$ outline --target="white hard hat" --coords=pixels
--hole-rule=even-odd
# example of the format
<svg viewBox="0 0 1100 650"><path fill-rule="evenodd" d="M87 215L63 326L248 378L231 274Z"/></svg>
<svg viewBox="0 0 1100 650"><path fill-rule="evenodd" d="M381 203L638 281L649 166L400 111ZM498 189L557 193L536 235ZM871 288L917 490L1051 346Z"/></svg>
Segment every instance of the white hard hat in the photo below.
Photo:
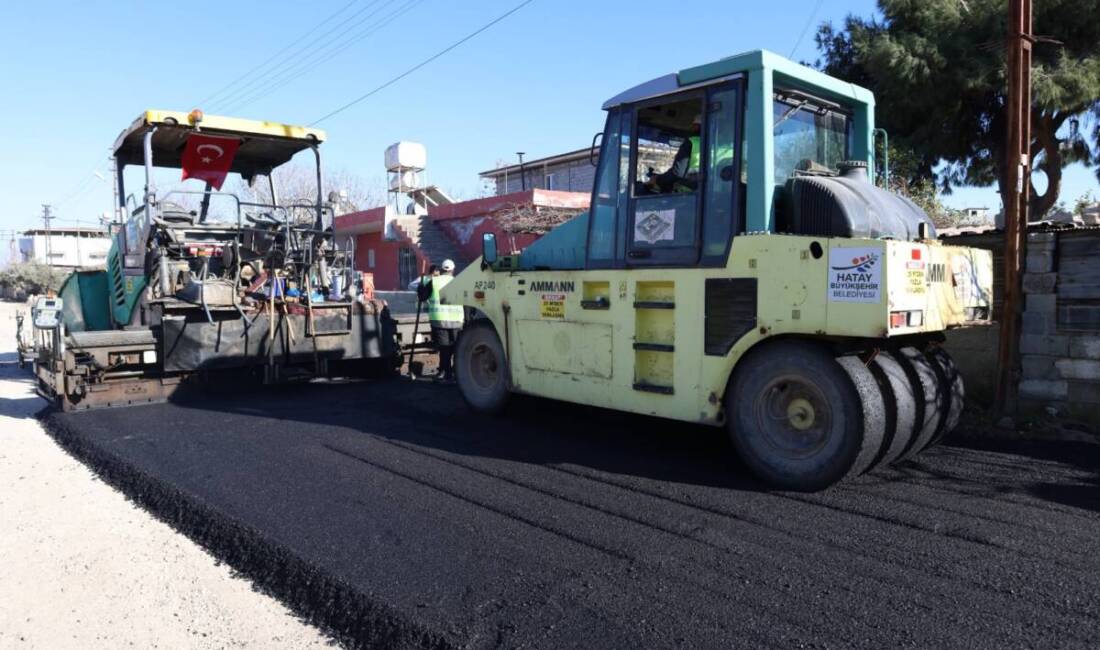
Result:
<svg viewBox="0 0 1100 650"><path fill-rule="evenodd" d="M454 271L455 267L455 263L450 259L445 259L442 263L441 267L443 271L448 272Z"/></svg>

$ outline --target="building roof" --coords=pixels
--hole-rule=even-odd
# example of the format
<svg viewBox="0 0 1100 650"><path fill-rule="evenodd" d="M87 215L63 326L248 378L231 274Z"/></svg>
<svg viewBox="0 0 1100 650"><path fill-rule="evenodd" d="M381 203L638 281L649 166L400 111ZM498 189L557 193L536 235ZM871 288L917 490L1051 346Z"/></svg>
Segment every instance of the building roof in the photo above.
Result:
<svg viewBox="0 0 1100 650"><path fill-rule="evenodd" d="M479 176L485 178L494 178L505 175L518 174L522 169L526 170L540 167L590 159L592 151L590 147L569 152L532 160L526 161L522 165L518 164L501 167L492 170L481 172Z"/></svg>
<svg viewBox="0 0 1100 650"><path fill-rule="evenodd" d="M85 227L59 227L57 228L50 228L48 232L45 228L39 228L29 229L23 232L24 236L48 235L54 236L75 235L83 234L102 237L108 237L107 231L101 228Z"/></svg>
<svg viewBox="0 0 1100 650"><path fill-rule="evenodd" d="M1052 232L1085 231L1100 230L1100 224L1088 224L1060 222L1049 220L1029 222L1027 229L1029 233ZM947 238L985 235L1000 235L1004 233L1003 229L991 224L938 229L937 233L939 238Z"/></svg>

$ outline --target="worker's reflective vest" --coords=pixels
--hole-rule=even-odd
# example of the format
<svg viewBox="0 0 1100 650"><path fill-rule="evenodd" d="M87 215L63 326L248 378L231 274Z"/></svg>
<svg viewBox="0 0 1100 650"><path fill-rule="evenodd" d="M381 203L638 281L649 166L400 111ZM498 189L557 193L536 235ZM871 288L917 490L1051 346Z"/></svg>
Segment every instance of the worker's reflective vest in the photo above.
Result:
<svg viewBox="0 0 1100 650"><path fill-rule="evenodd" d="M689 165L686 174L698 174L700 170L701 156L701 140L700 136L690 136L689 139L691 146Z"/></svg>
<svg viewBox="0 0 1100 650"><path fill-rule="evenodd" d="M701 158L701 140L700 136L690 136L689 140L691 144L691 150L689 164L686 174L698 174L700 170ZM717 146L717 154L714 158L718 161L717 169L733 164L733 146L729 144L721 144Z"/></svg>
<svg viewBox="0 0 1100 650"><path fill-rule="evenodd" d="M450 329L462 328L464 319L464 308L460 305L449 305L441 303L440 292L454 277L449 275L442 275L432 278L425 278L431 285L432 289L428 304L428 314L432 327Z"/></svg>

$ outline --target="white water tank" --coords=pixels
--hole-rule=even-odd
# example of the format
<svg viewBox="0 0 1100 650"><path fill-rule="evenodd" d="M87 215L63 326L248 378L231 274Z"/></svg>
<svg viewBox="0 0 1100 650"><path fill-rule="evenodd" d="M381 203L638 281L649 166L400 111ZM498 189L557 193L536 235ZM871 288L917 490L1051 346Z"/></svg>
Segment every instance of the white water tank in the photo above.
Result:
<svg viewBox="0 0 1100 650"><path fill-rule="evenodd" d="M402 141L389 146L385 151L385 163L387 171L415 170L420 171L426 168L426 147L419 143Z"/></svg>
<svg viewBox="0 0 1100 650"><path fill-rule="evenodd" d="M389 181L389 187L390 191L403 193L421 189L420 182L420 177L418 171L403 171L391 170Z"/></svg>

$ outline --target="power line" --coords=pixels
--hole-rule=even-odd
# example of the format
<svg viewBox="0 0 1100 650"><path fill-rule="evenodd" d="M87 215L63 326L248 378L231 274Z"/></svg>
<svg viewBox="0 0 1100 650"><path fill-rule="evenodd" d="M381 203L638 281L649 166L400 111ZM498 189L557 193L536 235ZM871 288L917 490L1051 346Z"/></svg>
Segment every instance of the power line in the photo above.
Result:
<svg viewBox="0 0 1100 650"><path fill-rule="evenodd" d="M63 205L80 195L84 194L92 185L91 181L95 178L90 173L73 187L72 191L67 194L56 203L59 206Z"/></svg>
<svg viewBox="0 0 1100 650"><path fill-rule="evenodd" d="M219 105L227 105L237 101L243 96L253 92L267 83L285 73L281 66L288 65L292 68L298 66L303 59L308 59L317 53L330 47L331 43L378 13L382 8L373 10L365 17L347 27L349 23L377 5L383 0L372 0L347 17L342 23L335 25L321 33L301 47L285 56L269 69L233 89L218 102ZM335 36L330 36L335 32L340 32ZM385 0L391 3L396 0Z"/></svg>
<svg viewBox="0 0 1100 650"><path fill-rule="evenodd" d="M470 40L502 21L535 0L525 0L513 8L440 51L379 86L310 123L309 127L313 126L338 114L357 104L406 77Z"/></svg>
<svg viewBox="0 0 1100 650"><path fill-rule="evenodd" d="M73 185L71 191L65 194L63 198L55 203L55 206L59 206L84 193L92 187L92 182L96 179L95 174L101 169L101 165L95 165L85 174L81 178L78 182Z"/></svg>
<svg viewBox="0 0 1100 650"><path fill-rule="evenodd" d="M89 179L76 190L61 200L56 203L57 208L67 204L73 200L83 196L97 188L94 176L90 176Z"/></svg>
<svg viewBox="0 0 1100 650"><path fill-rule="evenodd" d="M332 59L353 45L367 38L392 22L425 0L408 0L395 10L346 40L340 41L343 36L382 11L384 7L343 31L328 44L315 51L286 70L276 74L258 88L252 90L250 95L239 97L231 111L237 111L261 98L269 95L324 63Z"/></svg>
<svg viewBox="0 0 1100 650"><path fill-rule="evenodd" d="M218 104L225 105L237 101L244 95L254 92L256 88L285 73L285 66L295 67L302 61L329 47L334 39L338 39L345 33L377 13L377 9L348 28L347 24L377 5L381 0L370 0L367 4L345 18L343 22L333 26L320 34L301 47L285 56L269 69L233 89L229 94L222 97ZM330 36L342 28L336 36ZM385 0L391 2L395 0Z"/></svg>
<svg viewBox="0 0 1100 650"><path fill-rule="evenodd" d="M306 59L298 63L297 67L289 69L282 79L278 79L275 84L261 89L235 106L233 110L239 110L253 102L268 96L273 92L306 74L312 69L321 65L338 56L348 48L393 22L413 8L424 0L409 0L376 23L367 26L365 30L355 34L343 42L334 41L327 46L328 52L323 52L324 47L314 54L321 54L321 58L314 60ZM346 34L349 30L345 30L340 35ZM365 20L352 26L358 26Z"/></svg>
<svg viewBox="0 0 1100 650"><path fill-rule="evenodd" d="M234 87L239 82L245 79L271 62L288 50L299 43L317 30L353 5L360 0L352 0L331 14L304 34L282 48L274 54L204 99L194 106L201 106L221 95L224 91Z"/></svg>
<svg viewBox="0 0 1100 650"><path fill-rule="evenodd" d="M814 20L823 3L824 0L818 0L813 10L809 16L795 44L792 48L788 58L792 58L797 50Z"/></svg>

